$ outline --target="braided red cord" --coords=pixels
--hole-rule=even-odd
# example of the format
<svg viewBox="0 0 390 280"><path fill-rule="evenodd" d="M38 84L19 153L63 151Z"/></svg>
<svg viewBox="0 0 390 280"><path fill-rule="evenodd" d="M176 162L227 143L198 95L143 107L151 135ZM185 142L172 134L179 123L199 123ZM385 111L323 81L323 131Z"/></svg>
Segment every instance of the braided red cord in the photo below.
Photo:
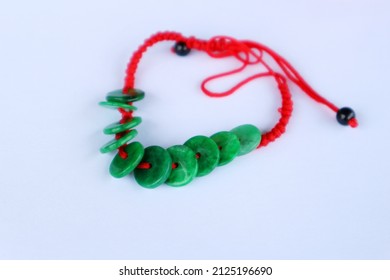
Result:
<svg viewBox="0 0 390 280"><path fill-rule="evenodd" d="M130 89L134 88L134 84L135 76L134 78L139 63L143 55L147 50L150 47L159 42L164 41L182 41L186 39L180 33L172 32L161 32L154 35L149 38L139 47L137 51L135 51L127 67L126 73L125 84L123 91L125 94Z"/></svg>
<svg viewBox="0 0 390 280"><path fill-rule="evenodd" d="M172 32L159 32L146 40L133 55L128 65L126 72L125 84L123 90L124 94L134 88L135 76L139 62L148 48L161 41L167 41L184 42L188 48L206 52L209 56L215 58L234 57L243 64L236 69L209 77L204 80L201 85L202 92L211 97L223 97L231 94L244 85L255 79L266 77L273 77L277 84L282 98L282 105L279 110L280 114L280 118L274 127L269 131L263 134L261 142L257 148L265 146L282 135L285 131L293 109L293 105L289 88L287 82L287 78L301 88L301 90L314 100L326 106L335 112L340 109L321 96L308 84L291 64L275 52L266 46L256 42L244 40L237 40L233 38L225 36L220 36L214 37L209 40L201 40L194 37L184 37L180 33ZM226 91L217 93L207 89L206 84L212 80L243 71L249 65L255 64L260 64L264 66L266 71L256 74L245 79ZM264 54L269 55L278 65L283 73L276 72L267 64L263 58ZM128 118L131 118L131 114L125 110L119 108L124 123ZM349 121L350 127L355 127L358 125L357 120L354 118ZM142 162L138 168L150 168L150 164ZM128 157L121 146L119 152L122 157Z"/></svg>

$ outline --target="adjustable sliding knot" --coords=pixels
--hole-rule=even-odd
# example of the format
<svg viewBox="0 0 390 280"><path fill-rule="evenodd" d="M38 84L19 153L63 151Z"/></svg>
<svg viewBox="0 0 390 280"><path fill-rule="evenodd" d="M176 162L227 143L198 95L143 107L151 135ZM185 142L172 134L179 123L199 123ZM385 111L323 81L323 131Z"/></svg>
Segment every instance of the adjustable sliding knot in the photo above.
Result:
<svg viewBox="0 0 390 280"><path fill-rule="evenodd" d="M246 45L235 39L229 37L223 36L217 36L208 40L206 52L213 58L222 58L230 56L234 56L241 60L240 53L244 53L249 58L250 49Z"/></svg>
<svg viewBox="0 0 390 280"><path fill-rule="evenodd" d="M194 37L189 37L187 40L178 42L175 45L174 49L178 46L183 47L181 46L185 45L187 49L195 49L199 51L203 51L207 53L210 57L217 58L222 58L231 56L235 56L239 60L244 63L251 64L259 62L261 55L261 50L259 55L254 52L253 51L251 46L248 46L246 42L237 40L233 38L226 36L215 36L208 40L200 40ZM256 58L254 61L249 60L251 56ZM179 55L182 53L174 51Z"/></svg>

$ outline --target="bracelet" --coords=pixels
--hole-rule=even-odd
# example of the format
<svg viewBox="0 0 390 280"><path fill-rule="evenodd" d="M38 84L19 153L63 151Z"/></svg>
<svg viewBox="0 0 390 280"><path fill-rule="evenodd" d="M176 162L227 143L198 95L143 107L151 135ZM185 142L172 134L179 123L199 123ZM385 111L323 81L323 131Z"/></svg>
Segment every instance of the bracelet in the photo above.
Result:
<svg viewBox="0 0 390 280"><path fill-rule="evenodd" d="M285 59L269 48L259 43L246 40L239 40L225 36L217 36L207 40L203 40L192 37L185 37L179 33L173 32L159 32L146 40L133 55L127 67L125 82L122 89L109 92L104 102L99 102L101 106L117 109L121 114L121 120L104 128L104 134L115 135L114 139L103 146L99 151L106 153L118 150L109 168L110 174L116 178L122 178L133 172L135 179L140 186L147 188L155 188L164 183L174 187L184 186L190 182L196 177L204 176L208 174L218 166L226 165L238 156L244 155L258 148L264 147L278 138L284 133L293 109L293 105L287 81L291 81L310 97L314 100L326 106L335 112L337 121L341 124L356 128L358 124L353 110L347 107L339 108L318 94ZM138 109L132 104L145 98L145 93L141 90L135 88L135 75L139 62L148 48L161 41L174 41L173 52L180 56L186 56L193 50L203 51L213 58L234 57L242 65L236 69L208 77L201 84L202 92L211 97L223 97L231 94L244 85L255 79L270 77L277 83L282 99L282 104L279 110L280 117L277 123L270 131L262 132L255 126L251 124L243 124L229 131L218 132L209 137L201 135L195 136L186 141L183 145L175 145L166 149L159 146L152 146L145 148L138 142L130 142L138 133L134 128L140 124L143 119L132 115ZM213 92L207 89L207 82L243 71L248 65L260 65L264 70L245 79L225 92ZM266 61L265 56L274 61L280 70L274 70Z"/></svg>

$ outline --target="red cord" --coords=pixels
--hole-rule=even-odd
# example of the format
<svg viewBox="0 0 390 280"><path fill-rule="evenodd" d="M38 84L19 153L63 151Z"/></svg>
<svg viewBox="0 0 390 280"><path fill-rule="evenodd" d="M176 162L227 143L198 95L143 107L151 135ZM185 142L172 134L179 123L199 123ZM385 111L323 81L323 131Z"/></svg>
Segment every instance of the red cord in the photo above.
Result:
<svg viewBox="0 0 390 280"><path fill-rule="evenodd" d="M216 58L235 57L241 64L241 66L233 70L208 77L202 82L201 87L202 91L207 95L211 97L223 97L231 94L241 87L253 80L265 77L272 77L276 82L280 91L282 99L282 105L279 111L281 116L275 126L269 131L263 134L261 142L257 148L265 146L279 137L284 133L292 112L293 106L290 93L287 82L287 78L294 83L313 100L326 106L335 112L340 109L321 96L308 84L291 64L275 52L266 46L256 42L244 40L237 40L233 38L225 36L218 36L214 37L209 40L201 40L194 37L184 37L180 33L172 32L160 32L147 39L138 49L133 55L128 65L126 72L125 84L123 90L124 94L134 88L135 74L139 63L143 55L148 48L161 41L167 41L184 42L188 48L206 52L211 57ZM234 86L230 89L224 92L213 92L207 89L206 85L210 81L243 71L248 65L260 64L265 67L266 71L260 72L245 79ZM276 72L262 59L265 53L276 62L282 71L282 73ZM122 123L132 117L130 113L122 109L118 109L122 115ZM352 128L358 125L357 121L354 117L348 123ZM137 168L150 168L150 163L141 163ZM122 147L119 148L120 156L124 158L127 156Z"/></svg>

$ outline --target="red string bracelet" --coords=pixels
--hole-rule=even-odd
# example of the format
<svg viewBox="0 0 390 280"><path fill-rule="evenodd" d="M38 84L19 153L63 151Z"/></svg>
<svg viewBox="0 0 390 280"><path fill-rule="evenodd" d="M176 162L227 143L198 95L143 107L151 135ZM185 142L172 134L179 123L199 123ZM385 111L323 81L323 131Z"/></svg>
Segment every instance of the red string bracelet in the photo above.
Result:
<svg viewBox="0 0 390 280"><path fill-rule="evenodd" d="M104 134L115 135L115 139L109 142L99 150L103 153L119 150L110 166L110 174L116 178L121 178L133 172L136 180L143 188L154 188L164 183L176 187L186 185L196 177L207 175L218 166L224 165L230 162L237 156L244 155L258 148L264 147L282 135L285 131L293 109L293 104L287 81L291 81L312 99L334 111L338 122L343 125L348 125L353 128L358 126L354 111L347 107L340 109L317 93L302 77L294 67L282 57L268 47L256 42L245 40L239 40L225 36L217 36L207 40L203 40L192 37L185 37L179 33L173 32L160 32L147 39L134 53L127 67L125 82L123 89L110 92L106 97L106 101L98 103L105 107L118 109L122 116L121 120L108 126L104 130ZM177 55L186 56L193 50L203 51L213 58L235 57L241 64L238 68L206 78L201 85L202 92L211 97L222 97L230 95L244 85L256 79L267 77L273 78L278 86L282 99L282 104L279 110L280 117L277 123L270 131L262 133L255 125L245 124L228 131L221 131L209 137L199 135L191 138L182 145L175 145L167 149L157 146L152 146L145 148L138 142L130 142L137 134L135 127L141 123L141 117L133 117L133 113L137 108L132 104L144 98L144 92L134 87L136 70L143 55L149 48L161 41L175 41L173 50ZM210 81L243 71L249 65L261 65L261 71L243 80L225 92L213 92L207 89L207 85ZM274 69L265 61L265 57L271 58L277 64L279 69Z"/></svg>

